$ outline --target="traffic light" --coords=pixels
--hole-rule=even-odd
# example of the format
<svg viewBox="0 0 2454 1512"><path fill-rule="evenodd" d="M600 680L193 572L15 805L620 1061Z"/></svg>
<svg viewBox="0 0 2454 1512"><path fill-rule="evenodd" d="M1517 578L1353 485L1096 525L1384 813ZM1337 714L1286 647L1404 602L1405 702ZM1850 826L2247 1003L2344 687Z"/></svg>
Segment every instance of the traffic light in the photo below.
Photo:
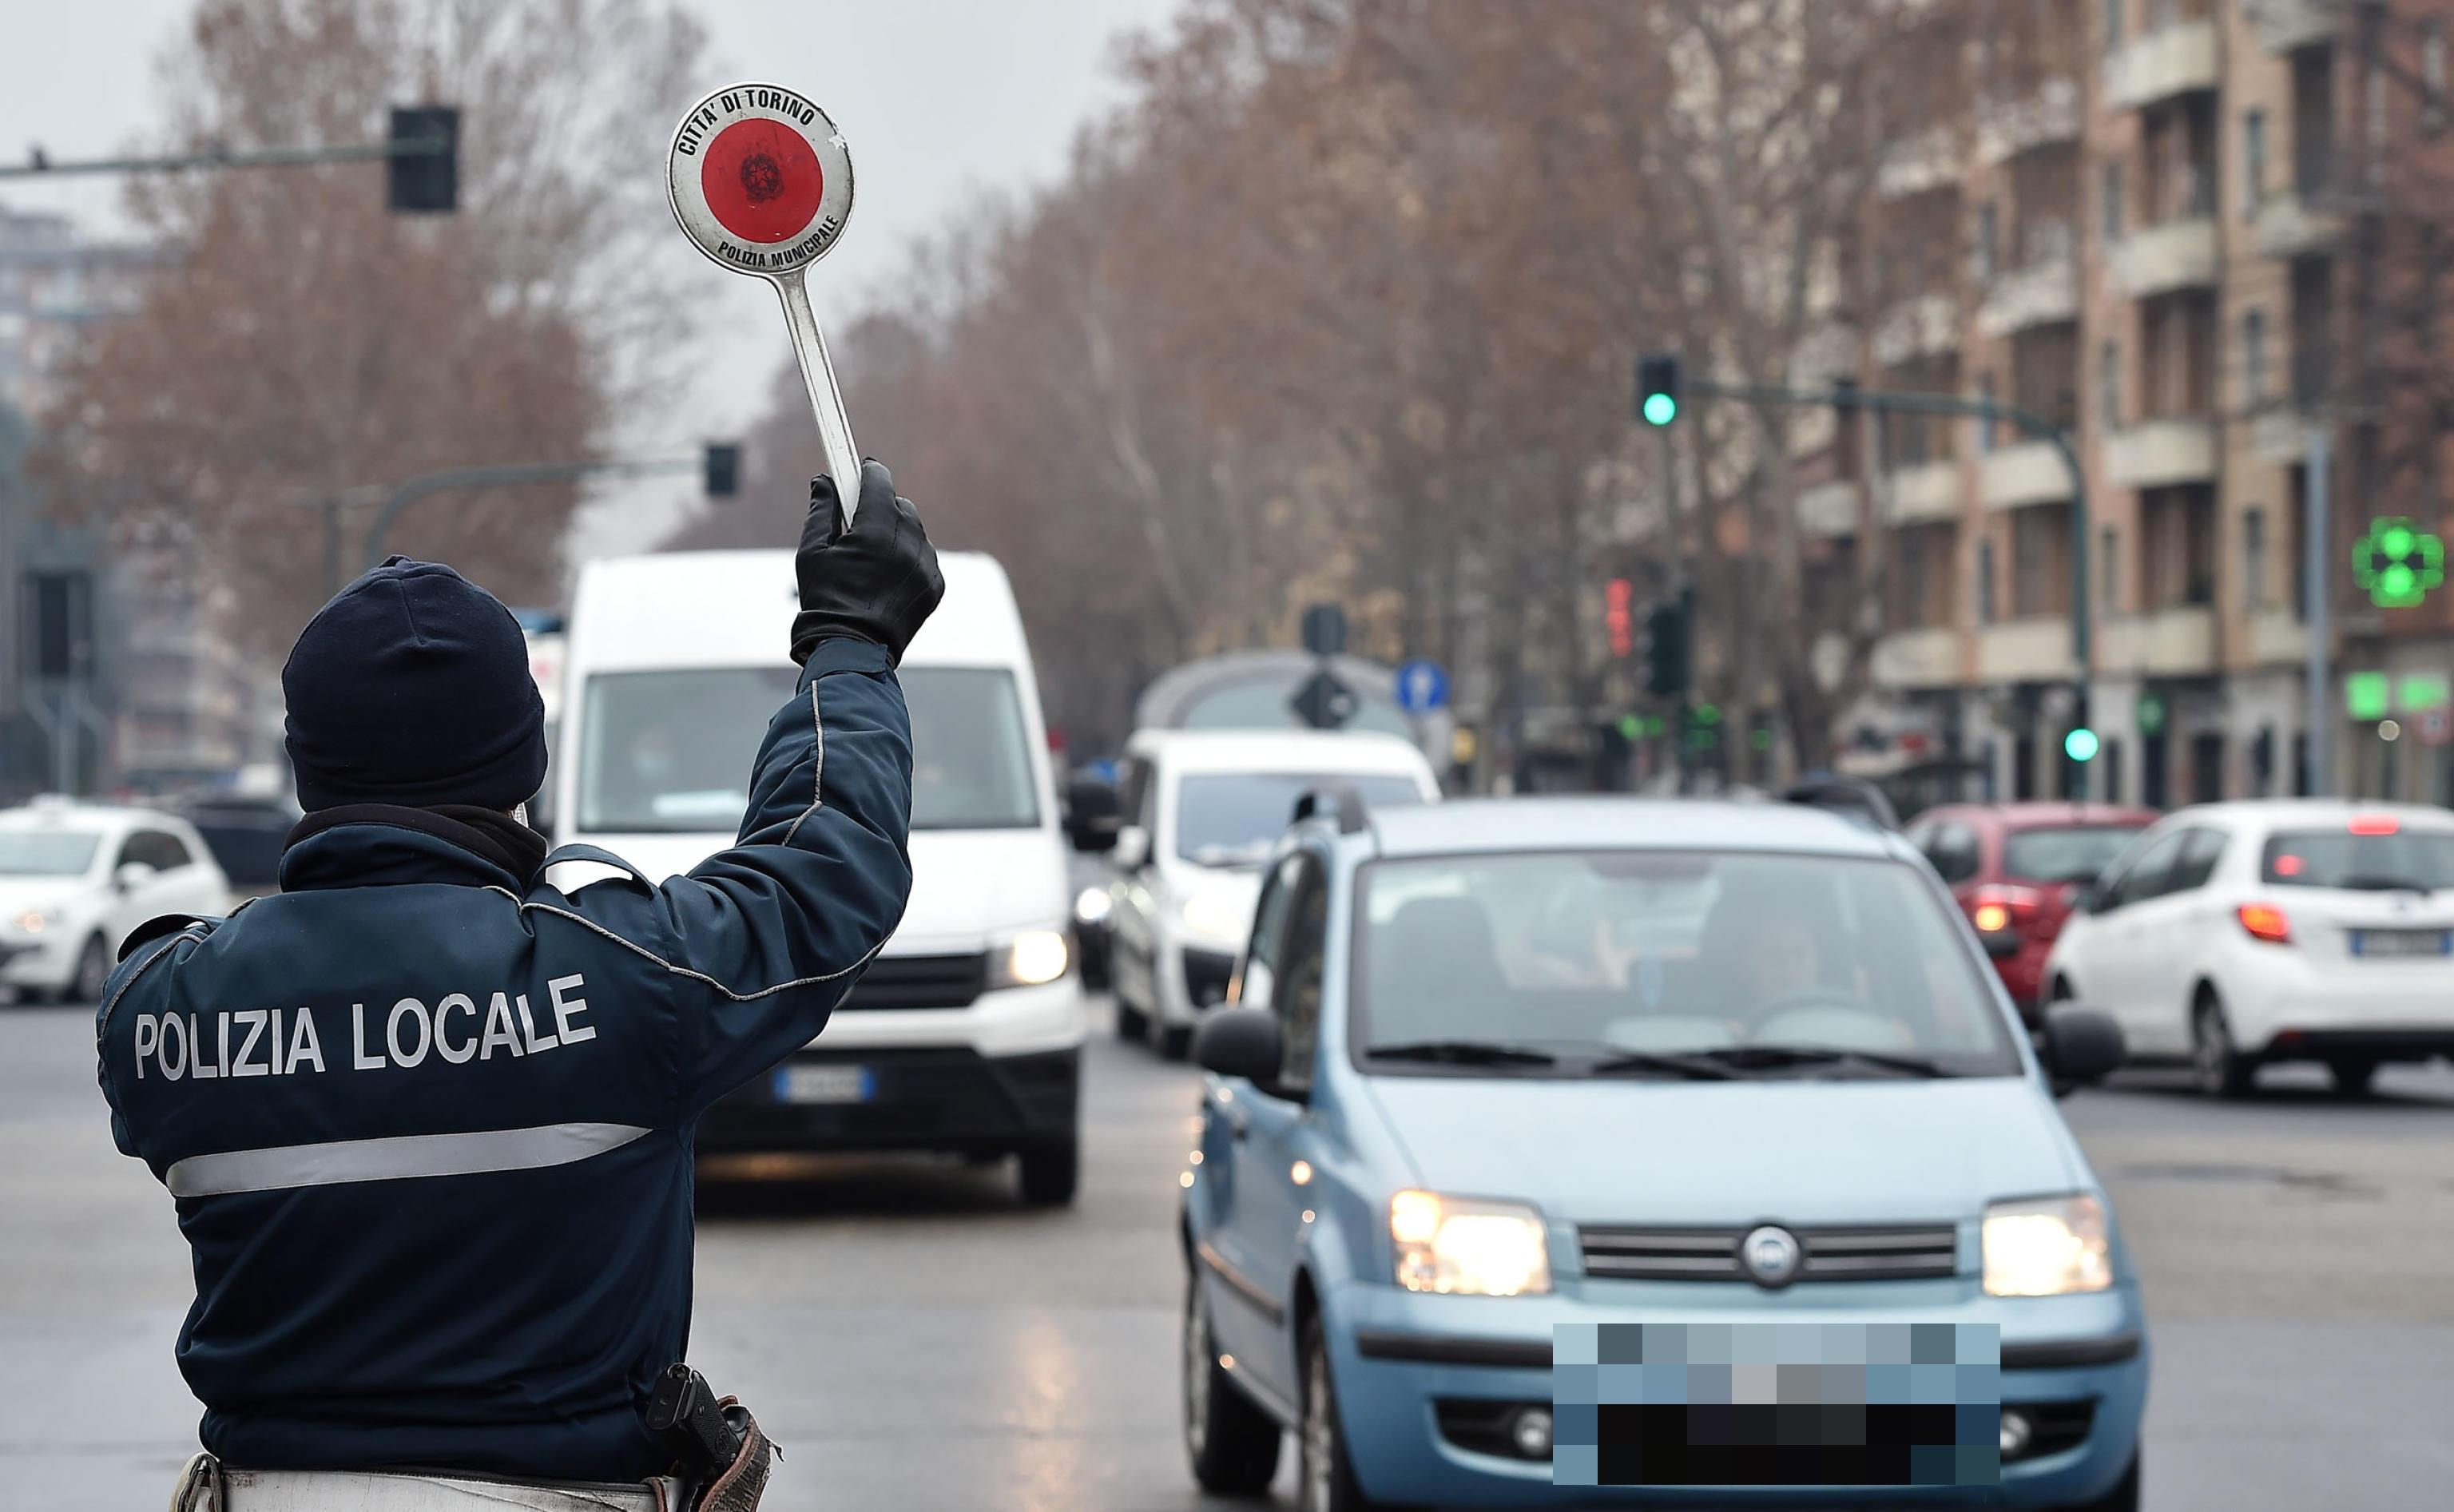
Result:
<svg viewBox="0 0 2454 1512"><path fill-rule="evenodd" d="M1691 679L1691 595L1683 593L1679 599L1655 606L1648 615L1648 693L1659 698L1682 698L1689 690Z"/></svg>
<svg viewBox="0 0 2454 1512"><path fill-rule="evenodd" d="M1614 578L1607 583L1605 597L1605 624L1610 654L1614 658L1626 658L1634 653L1634 627L1632 602L1634 586L1628 578Z"/></svg>
<svg viewBox="0 0 2454 1512"><path fill-rule="evenodd" d="M1659 428L1670 424L1678 417L1682 391L1681 362L1678 354L1656 353L1639 355L1637 371L1637 411L1646 423Z"/></svg>
<svg viewBox="0 0 2454 1512"><path fill-rule="evenodd" d="M388 158L388 204L391 212L412 213L451 212L456 211L459 111L455 107L428 106L392 109L389 140L393 151Z"/></svg>
<svg viewBox="0 0 2454 1512"><path fill-rule="evenodd" d="M705 445L703 455L704 491L707 497L716 499L729 499L738 495L741 448L738 443L711 442Z"/></svg>
<svg viewBox="0 0 2454 1512"><path fill-rule="evenodd" d="M2083 764L2090 761L2100 753L2102 746L2101 737L2090 728L2083 725L2073 728L2066 734L2063 746L2066 756L2074 762Z"/></svg>

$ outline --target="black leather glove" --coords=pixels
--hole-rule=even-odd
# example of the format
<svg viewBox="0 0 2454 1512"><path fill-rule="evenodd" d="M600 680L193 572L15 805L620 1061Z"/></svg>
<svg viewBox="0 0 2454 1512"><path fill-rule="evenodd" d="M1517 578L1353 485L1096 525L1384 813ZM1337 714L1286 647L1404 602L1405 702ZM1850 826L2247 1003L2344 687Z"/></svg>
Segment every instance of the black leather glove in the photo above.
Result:
<svg viewBox="0 0 2454 1512"><path fill-rule="evenodd" d="M895 496L890 471L873 458L864 462L856 511L849 531L844 528L834 479L824 474L815 478L795 564L801 608L792 629L791 656L795 665L804 663L822 640L845 636L881 645L897 664L910 641L943 597L944 586L935 550L911 501Z"/></svg>

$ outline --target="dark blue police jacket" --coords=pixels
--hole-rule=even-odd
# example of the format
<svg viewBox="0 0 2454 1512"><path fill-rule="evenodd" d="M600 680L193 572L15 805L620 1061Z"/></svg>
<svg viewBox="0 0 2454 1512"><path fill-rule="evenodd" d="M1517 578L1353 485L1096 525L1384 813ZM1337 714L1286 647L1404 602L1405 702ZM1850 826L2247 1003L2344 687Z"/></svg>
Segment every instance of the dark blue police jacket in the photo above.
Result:
<svg viewBox="0 0 2454 1512"><path fill-rule="evenodd" d="M634 872L565 892L510 872L404 810L398 822L345 822L300 839L284 857L281 893L138 947L112 975L97 1017L101 1079L119 1144L168 1185L192 1253L198 1296L176 1342L182 1373L206 1408L201 1440L226 1462L248 1467L440 1466L540 1478L623 1481L658 1473L669 1462L640 1420L655 1374L685 1352L693 1295L693 1131L710 1102L808 1043L899 920L909 894L910 733L902 692L878 647L839 639L821 644L758 752L739 842L684 877L654 887Z"/></svg>

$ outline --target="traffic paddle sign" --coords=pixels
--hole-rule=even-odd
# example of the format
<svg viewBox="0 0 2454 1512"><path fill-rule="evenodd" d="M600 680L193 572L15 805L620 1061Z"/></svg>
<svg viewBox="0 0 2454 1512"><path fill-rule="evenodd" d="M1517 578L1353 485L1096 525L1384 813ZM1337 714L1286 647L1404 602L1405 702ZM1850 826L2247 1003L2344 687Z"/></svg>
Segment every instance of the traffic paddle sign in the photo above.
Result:
<svg viewBox="0 0 2454 1512"><path fill-rule="evenodd" d="M847 143L827 112L796 92L771 84L744 83L716 91L694 105L676 127L669 151L669 199L678 225L702 254L733 271L766 278L777 289L847 525L853 517L861 463L818 324L807 293L804 272L837 243L853 210L854 177Z"/></svg>

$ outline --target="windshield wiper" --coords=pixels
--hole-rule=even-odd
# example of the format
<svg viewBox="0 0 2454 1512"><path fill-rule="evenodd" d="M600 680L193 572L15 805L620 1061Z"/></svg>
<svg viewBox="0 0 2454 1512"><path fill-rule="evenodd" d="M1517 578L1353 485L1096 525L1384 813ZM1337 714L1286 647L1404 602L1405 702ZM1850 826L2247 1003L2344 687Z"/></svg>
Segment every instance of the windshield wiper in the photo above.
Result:
<svg viewBox="0 0 2454 1512"><path fill-rule="evenodd" d="M1526 1046L1467 1039L1438 1039L1370 1047L1367 1053L1371 1058L1470 1065L1553 1065L1559 1061L1553 1054Z"/></svg>
<svg viewBox="0 0 2454 1512"><path fill-rule="evenodd" d="M1584 1069L1592 1076L1607 1076L1636 1073L1657 1073L1674 1075L1692 1079L1734 1079L1739 1073L1700 1055L1639 1052L1622 1052L1593 1062Z"/></svg>
<svg viewBox="0 0 2454 1512"><path fill-rule="evenodd" d="M1917 1078L1941 1078L1953 1075L1935 1061L1924 1058L1833 1047L1771 1044L1752 1044L1720 1047L1698 1053L1714 1060L1742 1070L1772 1070L1801 1066L1854 1062Z"/></svg>

